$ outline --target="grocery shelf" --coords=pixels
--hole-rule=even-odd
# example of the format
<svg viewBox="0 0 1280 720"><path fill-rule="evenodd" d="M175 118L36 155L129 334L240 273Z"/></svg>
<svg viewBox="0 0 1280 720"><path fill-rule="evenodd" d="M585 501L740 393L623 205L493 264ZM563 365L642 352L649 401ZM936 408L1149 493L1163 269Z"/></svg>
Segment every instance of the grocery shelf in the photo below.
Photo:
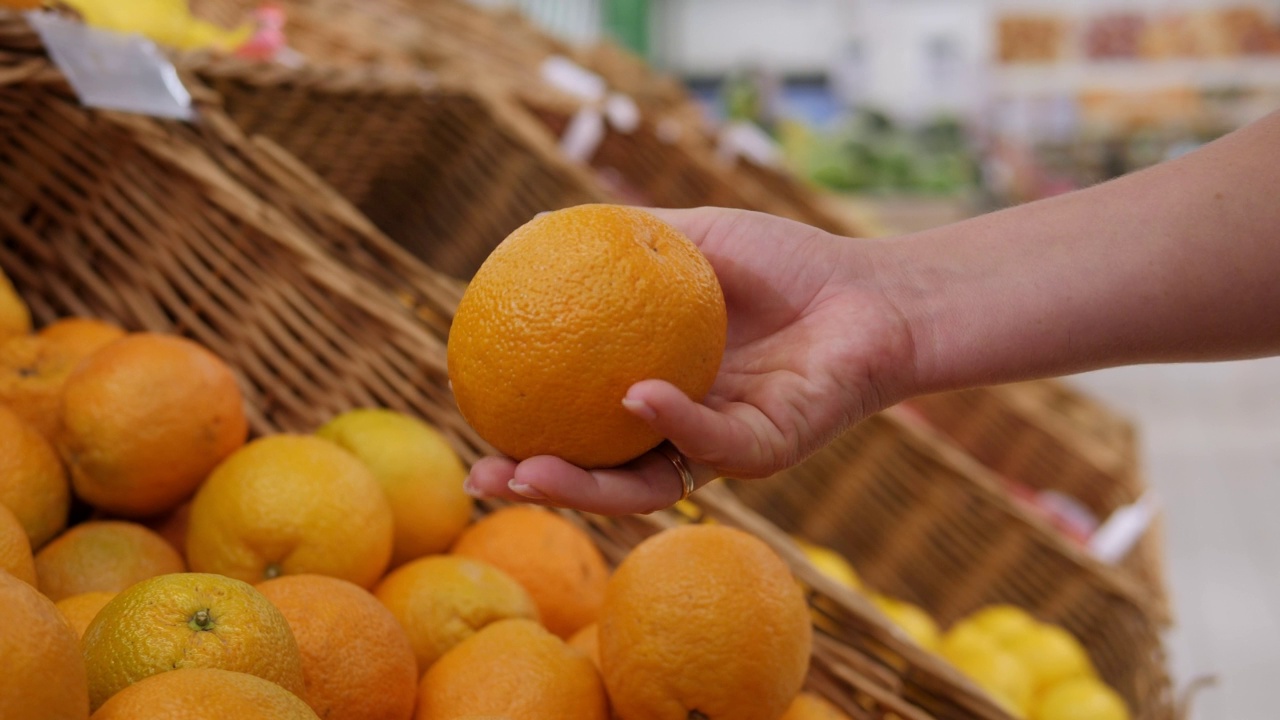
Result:
<svg viewBox="0 0 1280 720"><path fill-rule="evenodd" d="M1235 88L1280 89L1280 57L1150 60L1107 60L1068 62L1042 65L1006 65L995 68L992 73L992 93L997 96L1054 95L1087 90L1148 91L1185 87L1201 89L1231 89Z"/></svg>

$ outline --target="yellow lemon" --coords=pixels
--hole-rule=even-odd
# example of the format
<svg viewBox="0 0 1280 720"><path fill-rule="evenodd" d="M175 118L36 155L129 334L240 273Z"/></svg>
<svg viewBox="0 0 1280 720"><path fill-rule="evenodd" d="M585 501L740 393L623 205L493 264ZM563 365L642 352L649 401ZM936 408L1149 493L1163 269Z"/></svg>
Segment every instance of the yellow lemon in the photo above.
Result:
<svg viewBox="0 0 1280 720"><path fill-rule="evenodd" d="M817 570L829 578L845 586L855 590L860 590L862 586L860 579L851 564L840 554L832 549L815 544L798 537L792 536L794 540Z"/></svg>
<svg viewBox="0 0 1280 720"><path fill-rule="evenodd" d="M1037 693L1068 679L1095 674L1087 652L1069 632L1057 626L1037 623L1033 627L1004 644L1004 648L1019 659L1031 674Z"/></svg>
<svg viewBox="0 0 1280 720"><path fill-rule="evenodd" d="M950 660L954 657L961 657L977 652L993 653L1001 649L1000 645L989 635L975 624L965 621L954 624L942 637L938 645L938 650L943 657Z"/></svg>
<svg viewBox="0 0 1280 720"><path fill-rule="evenodd" d="M993 644L988 649L975 644L962 652L954 653L946 658L961 672L1003 704L1015 715L1024 716L1030 707L1033 696L1033 683L1030 673L1014 656Z"/></svg>
<svg viewBox="0 0 1280 720"><path fill-rule="evenodd" d="M929 650L936 650L940 641L940 634L936 623L930 615L918 606L899 600L879 595L871 597L873 604L918 645Z"/></svg>
<svg viewBox="0 0 1280 720"><path fill-rule="evenodd" d="M1042 696L1030 714L1030 720L1129 720L1130 714L1126 704L1117 693L1098 679L1091 677L1077 677L1053 686Z"/></svg>
<svg viewBox="0 0 1280 720"><path fill-rule="evenodd" d="M1033 617L1024 610L1016 606L1004 604L986 606L969 616L969 620L998 642L1002 644L1030 630L1037 624Z"/></svg>

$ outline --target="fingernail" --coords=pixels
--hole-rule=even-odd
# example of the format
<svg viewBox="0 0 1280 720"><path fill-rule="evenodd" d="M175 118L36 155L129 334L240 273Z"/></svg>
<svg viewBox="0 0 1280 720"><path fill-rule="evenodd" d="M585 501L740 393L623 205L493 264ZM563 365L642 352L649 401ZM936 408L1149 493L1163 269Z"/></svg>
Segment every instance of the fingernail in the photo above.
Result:
<svg viewBox="0 0 1280 720"><path fill-rule="evenodd" d="M654 420L656 417L656 412L652 407L642 401L633 399L625 396L622 402L623 406L629 411L645 420Z"/></svg>
<svg viewBox="0 0 1280 720"><path fill-rule="evenodd" d="M538 489L528 484L516 482L514 479L508 482L508 486L511 491L525 498L532 500L546 500L546 496Z"/></svg>
<svg viewBox="0 0 1280 720"><path fill-rule="evenodd" d="M481 499L485 497L485 495L474 483L471 477L468 476L463 485L464 492L472 498Z"/></svg>

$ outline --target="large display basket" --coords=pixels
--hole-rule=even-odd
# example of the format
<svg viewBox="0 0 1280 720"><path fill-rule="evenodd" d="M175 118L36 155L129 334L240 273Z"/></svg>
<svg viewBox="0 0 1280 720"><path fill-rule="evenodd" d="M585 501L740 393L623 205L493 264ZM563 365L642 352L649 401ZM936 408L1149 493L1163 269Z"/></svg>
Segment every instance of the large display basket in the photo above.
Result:
<svg viewBox="0 0 1280 720"><path fill-rule="evenodd" d="M442 429L465 460L471 461L488 450L459 417L446 384L443 339L459 287L395 246L301 163L268 141L248 139L217 107L215 96L192 85L200 117L190 124L83 108L24 23L17 15L0 14L0 262L41 325L68 314L104 318L130 329L174 333L193 338L224 357L239 375L255 436L280 431L311 432L335 413L356 407L385 406L424 417ZM989 699L938 659L910 645L861 599L822 578L775 527L750 515L733 520L734 506L710 492L702 504L774 543L826 612L840 614L840 633L818 637L812 659L809 686L857 718L1006 718ZM615 562L635 543L670 520L670 515L610 519L565 512L591 532L606 555Z"/></svg>

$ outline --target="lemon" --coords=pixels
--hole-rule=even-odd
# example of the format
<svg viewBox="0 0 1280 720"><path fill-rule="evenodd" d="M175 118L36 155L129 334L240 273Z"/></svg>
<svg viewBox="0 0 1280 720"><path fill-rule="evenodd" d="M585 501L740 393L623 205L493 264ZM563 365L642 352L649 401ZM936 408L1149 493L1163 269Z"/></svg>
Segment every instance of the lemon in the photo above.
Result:
<svg viewBox="0 0 1280 720"><path fill-rule="evenodd" d="M421 420L386 409L358 409L339 415L317 431L317 435L339 445L356 456L372 471L390 502L394 518L394 546L392 568L425 555L446 552L470 521L472 512L472 501L463 488L467 472L461 460L439 431Z"/></svg>
<svg viewBox="0 0 1280 720"><path fill-rule="evenodd" d="M1098 679L1086 676L1073 678L1052 686L1040 699L1030 714L1030 720L1129 720L1130 716L1127 706L1117 693Z"/></svg>
<svg viewBox="0 0 1280 720"><path fill-rule="evenodd" d="M969 620L998 642L1002 644L1034 627L1037 623L1027 612L1016 606L1004 604L986 606L969 616Z"/></svg>
<svg viewBox="0 0 1280 720"><path fill-rule="evenodd" d="M875 594L871 599L880 611L918 645L929 650L935 650L939 645L940 633L936 623L930 615L918 606L899 600Z"/></svg>
<svg viewBox="0 0 1280 720"><path fill-rule="evenodd" d="M1001 647L992 637L975 624L968 621L962 621L954 625L943 636L938 646L939 652L950 661L954 657L961 657L976 653L991 653L999 651Z"/></svg>
<svg viewBox="0 0 1280 720"><path fill-rule="evenodd" d="M860 590L862 586L860 579L851 564L841 555L832 549L811 543L801 538L793 536L793 539L802 550L810 562L822 574L840 584L854 590Z"/></svg>
<svg viewBox="0 0 1280 720"><path fill-rule="evenodd" d="M991 641L991 645L984 647L980 642L954 651L946 657L957 669L1011 710L1015 715L1022 716L1030 709L1033 693L1033 681L1031 675L1015 656L1001 649Z"/></svg>
<svg viewBox="0 0 1280 720"><path fill-rule="evenodd" d="M1004 648L1018 658L1031 674L1037 692L1068 679L1095 674L1087 653L1077 640L1068 631L1053 625L1036 623L1033 627L1005 643Z"/></svg>

